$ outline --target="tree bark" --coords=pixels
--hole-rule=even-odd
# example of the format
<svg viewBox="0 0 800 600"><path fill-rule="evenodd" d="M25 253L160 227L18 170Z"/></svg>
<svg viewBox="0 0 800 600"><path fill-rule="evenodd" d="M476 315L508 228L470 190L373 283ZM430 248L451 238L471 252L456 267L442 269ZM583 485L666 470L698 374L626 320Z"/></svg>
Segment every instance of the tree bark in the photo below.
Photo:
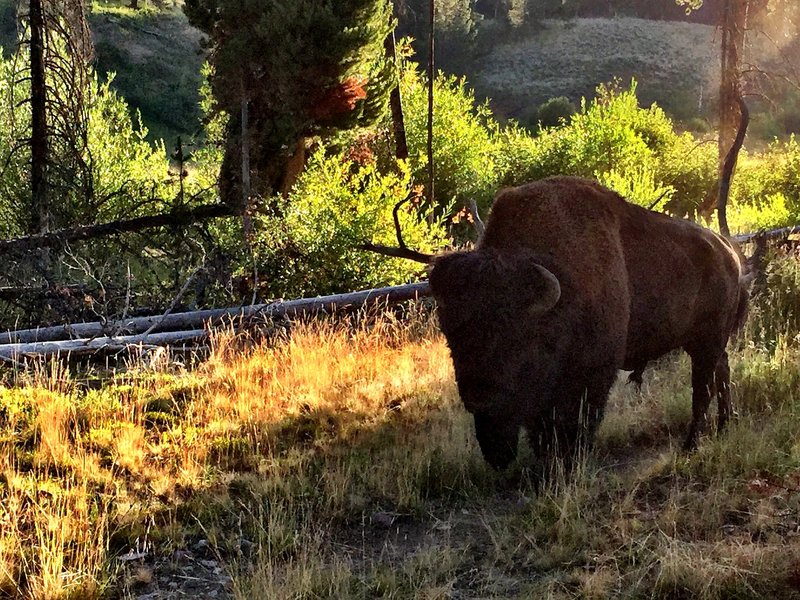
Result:
<svg viewBox="0 0 800 600"><path fill-rule="evenodd" d="M48 148L47 113L47 95L45 65L45 21L43 0L30 0L29 5L31 87L31 180L32 209L29 232L33 234L45 232L49 229L49 216L50 210L48 198L47 173Z"/></svg>
<svg viewBox="0 0 800 600"><path fill-rule="evenodd" d="M740 122L735 139L724 161L720 177L717 205L718 219L720 231L725 237L730 237L730 232L727 220L727 206L734 169L738 158L739 153L743 145L749 123L749 111L746 104L741 96L738 99L738 104L740 116Z"/></svg>
<svg viewBox="0 0 800 600"><path fill-rule="evenodd" d="M397 86L390 93L390 105L395 143L396 150L395 155L398 160L406 160L409 155L401 95L399 81ZM387 56L392 62L396 64L396 49L395 34L393 30L385 42Z"/></svg>
<svg viewBox="0 0 800 600"><path fill-rule="evenodd" d="M731 150L734 146L742 117L740 108L741 90L741 63L744 47L749 0L724 0L720 16L721 42L721 74L719 98L719 111L720 117L718 147L718 171L719 181L723 179L727 163L729 162L731 177L735 171L738 155L738 151L731 156ZM718 197L711 196L704 204L701 212L709 216L719 201Z"/></svg>
<svg viewBox="0 0 800 600"><path fill-rule="evenodd" d="M433 157L433 134L434 100L435 64L435 0L429 0L429 37L428 78L428 105L427 128L427 147L428 169L428 200L432 208L435 200L435 167ZM433 209L429 214L429 220L433 219Z"/></svg>

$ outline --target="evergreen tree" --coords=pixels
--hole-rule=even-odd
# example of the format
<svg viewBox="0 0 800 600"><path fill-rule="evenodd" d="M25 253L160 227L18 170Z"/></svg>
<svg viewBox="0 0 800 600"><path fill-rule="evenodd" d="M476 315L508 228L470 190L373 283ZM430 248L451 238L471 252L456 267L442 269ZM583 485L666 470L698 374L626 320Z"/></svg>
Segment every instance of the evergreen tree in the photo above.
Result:
<svg viewBox="0 0 800 600"><path fill-rule="evenodd" d="M184 9L190 21L210 37L212 67L211 86L217 108L228 115L224 156L220 179L220 191L223 201L244 210L251 197L266 197L278 190L285 175L293 152L302 154L304 137L329 135L335 131L373 123L385 111L390 90L396 83L394 68L385 55L384 42L393 25L390 0L187 0Z"/></svg>

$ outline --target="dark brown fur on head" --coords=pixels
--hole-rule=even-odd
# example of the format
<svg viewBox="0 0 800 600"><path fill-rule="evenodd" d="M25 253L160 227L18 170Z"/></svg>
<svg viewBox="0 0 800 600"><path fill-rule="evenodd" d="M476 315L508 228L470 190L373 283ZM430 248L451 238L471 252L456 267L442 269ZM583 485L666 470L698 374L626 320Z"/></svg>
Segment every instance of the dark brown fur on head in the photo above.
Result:
<svg viewBox="0 0 800 600"><path fill-rule="evenodd" d="M640 371L641 366L673 349L684 348L693 359L693 421L686 445L692 448L704 427L710 395L718 393L721 427L731 410L725 344L741 317L746 300L741 259L730 243L704 228L626 203L620 196L592 181L559 176L501 192L495 200L483 239L475 251L443 255L434 260L430 276L441 325L450 348L462 401L474 417L477 437L486 459L500 469L514 459L519 429L524 426L537 451L567 454L582 440L590 440L604 410L608 392L619 368Z"/></svg>

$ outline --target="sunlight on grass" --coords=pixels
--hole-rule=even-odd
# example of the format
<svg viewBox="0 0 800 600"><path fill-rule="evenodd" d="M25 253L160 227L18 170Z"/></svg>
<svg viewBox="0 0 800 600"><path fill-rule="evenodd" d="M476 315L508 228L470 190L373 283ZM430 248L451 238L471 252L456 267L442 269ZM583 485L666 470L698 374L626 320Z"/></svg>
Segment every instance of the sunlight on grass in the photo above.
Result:
<svg viewBox="0 0 800 600"><path fill-rule="evenodd" d="M800 341L795 315L798 266L790 260L771 266L769 291L754 305L751 320L730 354L738 416L723 435L709 434L692 456L678 452L690 415L690 368L684 356L669 356L647 370L641 391L620 381L614 390L595 445L568 474L556 462L543 483L525 459L508 473L496 475L485 465L475 442L471 419L459 404L447 349L432 319L423 313L400 319L390 314L297 323L257 343L224 332L215 334L211 356L190 370L163 357L139 361L96 386L93 373L73 373L53 362L11 374L0 391L0 595L39 598L96 598L129 593L117 557L145 543L152 561L203 537L232 575L231 593L240 598L446 598L454 596L512 598L603 598L617 596L672 598L784 597L800 582L800 546L794 533L800 529L800 410Z"/></svg>

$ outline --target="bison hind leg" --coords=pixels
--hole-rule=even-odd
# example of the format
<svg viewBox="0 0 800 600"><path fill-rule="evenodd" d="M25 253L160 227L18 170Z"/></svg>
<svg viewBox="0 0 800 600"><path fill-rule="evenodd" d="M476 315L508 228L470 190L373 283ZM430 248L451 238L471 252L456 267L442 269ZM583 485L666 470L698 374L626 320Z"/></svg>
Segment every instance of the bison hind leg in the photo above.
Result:
<svg viewBox="0 0 800 600"><path fill-rule="evenodd" d="M706 352L690 352L692 368L691 376L692 380L692 419L689 430L683 449L688 452L696 450L699 438L707 430L708 412L711 398L718 394L715 375L718 369L717 365L722 359L724 351L716 353ZM723 426L726 419L727 415L723 420Z"/></svg>
<svg viewBox="0 0 800 600"><path fill-rule="evenodd" d="M520 426L507 415L498 415L488 412L475 412L474 417L476 436L483 455L486 461L496 470L503 470L516 459L518 445Z"/></svg>
<svg viewBox="0 0 800 600"><path fill-rule="evenodd" d="M717 431L721 432L727 423L732 413L732 409L730 389L730 370L727 351L723 353L716 366L714 375L718 406L718 417Z"/></svg>

